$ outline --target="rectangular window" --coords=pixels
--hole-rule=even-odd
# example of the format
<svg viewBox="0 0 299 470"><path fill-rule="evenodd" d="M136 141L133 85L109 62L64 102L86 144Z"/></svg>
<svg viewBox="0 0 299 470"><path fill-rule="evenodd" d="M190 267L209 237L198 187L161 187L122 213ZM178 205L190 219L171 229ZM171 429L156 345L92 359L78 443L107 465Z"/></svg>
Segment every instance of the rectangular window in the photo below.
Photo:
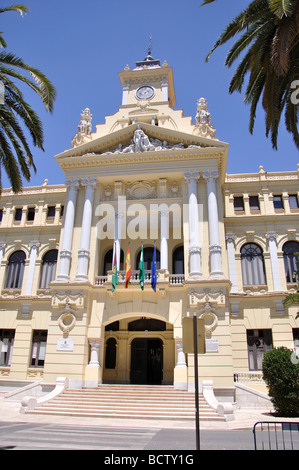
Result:
<svg viewBox="0 0 299 470"><path fill-rule="evenodd" d="M35 208L33 207L28 207L27 214L27 221L34 221L35 215Z"/></svg>
<svg viewBox="0 0 299 470"><path fill-rule="evenodd" d="M3 214L3 209L0 209L0 222L2 222Z"/></svg>
<svg viewBox="0 0 299 470"><path fill-rule="evenodd" d="M298 202L298 198L297 194L289 194L289 203L290 209L297 209L299 206Z"/></svg>
<svg viewBox="0 0 299 470"><path fill-rule="evenodd" d="M31 367L44 367L45 357L46 351L47 335L47 331L45 330L33 330L32 348L30 366Z"/></svg>
<svg viewBox="0 0 299 470"><path fill-rule="evenodd" d="M244 205L243 196L234 196L234 210L237 211L244 211Z"/></svg>
<svg viewBox="0 0 299 470"><path fill-rule="evenodd" d="M251 196L250 194L249 199L249 205L251 210L260 210L259 200L258 196Z"/></svg>
<svg viewBox="0 0 299 470"><path fill-rule="evenodd" d="M15 215L14 220L17 221L21 221L22 217L22 208L16 208L15 211Z"/></svg>
<svg viewBox="0 0 299 470"><path fill-rule="evenodd" d="M55 215L55 211L56 207L54 206L48 206L47 213L47 220L49 220L54 219Z"/></svg>
<svg viewBox="0 0 299 470"><path fill-rule="evenodd" d="M282 209L284 208L283 203L282 195L274 195L273 198L273 204L275 209Z"/></svg>
<svg viewBox="0 0 299 470"><path fill-rule="evenodd" d="M12 330L0 329L0 366L10 366L11 364L11 360L13 348L15 332L15 330Z"/></svg>
<svg viewBox="0 0 299 470"><path fill-rule="evenodd" d="M252 329L247 331L248 358L249 362L249 370L262 370L262 364L264 355L268 350L272 348L272 333L271 329Z"/></svg>
<svg viewBox="0 0 299 470"><path fill-rule="evenodd" d="M60 210L60 218L62 218L64 214L64 205L61 205Z"/></svg>

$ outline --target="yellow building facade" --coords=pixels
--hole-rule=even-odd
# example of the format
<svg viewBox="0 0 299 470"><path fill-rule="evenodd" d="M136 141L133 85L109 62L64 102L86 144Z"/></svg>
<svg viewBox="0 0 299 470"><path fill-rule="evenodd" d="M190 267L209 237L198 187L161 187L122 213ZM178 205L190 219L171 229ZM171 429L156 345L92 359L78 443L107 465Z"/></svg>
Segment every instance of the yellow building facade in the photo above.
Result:
<svg viewBox="0 0 299 470"><path fill-rule="evenodd" d="M193 357L183 350L182 318L195 315L204 320L206 353L199 356L199 381L212 383L216 396L225 401L235 401L236 382L260 382L262 356L268 348L279 346L296 348L299 338L297 307L283 308L282 299L296 289L296 280L293 275L299 244L298 168L288 172L268 173L261 167L255 174L226 174L229 145L217 139L205 98L197 101L194 122L177 109L172 68L165 62L161 64L149 55L132 70L127 66L119 75L122 88L122 103L116 113L109 117L92 132L92 116L88 107L84 110L70 149L56 156L55 160L65 174L65 184L28 187L15 196L10 189L4 189L1 197L0 250L1 261L0 276L0 380L56 382L57 377L67 377L70 387L96 386L103 383L170 384L179 389L194 389ZM129 285L125 284L125 266L130 251L131 273ZM157 284L152 287L154 246L156 250ZM140 263L142 249L145 273L144 287L140 286ZM113 286L113 265L117 265L118 285Z"/></svg>

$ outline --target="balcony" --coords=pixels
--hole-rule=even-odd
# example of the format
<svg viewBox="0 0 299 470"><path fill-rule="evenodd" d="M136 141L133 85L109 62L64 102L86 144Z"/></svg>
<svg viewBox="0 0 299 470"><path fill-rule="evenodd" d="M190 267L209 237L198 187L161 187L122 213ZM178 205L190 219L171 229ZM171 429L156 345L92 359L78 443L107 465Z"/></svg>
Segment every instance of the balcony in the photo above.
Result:
<svg viewBox="0 0 299 470"><path fill-rule="evenodd" d="M169 285L183 285L185 281L185 274L167 274L161 270L157 270L158 278L157 282L161 281L163 276L164 283L167 278L168 278ZM95 286L105 286L106 283L112 283L112 271L108 271L108 275L96 276L95 281ZM139 270L132 270L131 273L130 284L139 284L140 280L140 274ZM123 270L118 272L118 284L125 284L125 270ZM151 278L152 274L151 270L145 270L145 279L144 281L145 285L151 283Z"/></svg>

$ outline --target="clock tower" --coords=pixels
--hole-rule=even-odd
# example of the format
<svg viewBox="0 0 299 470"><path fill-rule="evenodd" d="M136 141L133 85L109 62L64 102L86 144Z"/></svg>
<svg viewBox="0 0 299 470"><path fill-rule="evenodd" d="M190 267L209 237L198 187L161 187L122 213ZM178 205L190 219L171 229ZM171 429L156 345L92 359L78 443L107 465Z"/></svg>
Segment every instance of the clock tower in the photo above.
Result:
<svg viewBox="0 0 299 470"><path fill-rule="evenodd" d="M167 103L171 107L175 106L176 102L174 88L172 67L171 69L165 61L161 67L160 61L153 58L149 50L147 57L142 61L136 62L136 67L132 70L127 66L119 75L123 89L122 102L122 106L133 108L136 107L143 107Z"/></svg>

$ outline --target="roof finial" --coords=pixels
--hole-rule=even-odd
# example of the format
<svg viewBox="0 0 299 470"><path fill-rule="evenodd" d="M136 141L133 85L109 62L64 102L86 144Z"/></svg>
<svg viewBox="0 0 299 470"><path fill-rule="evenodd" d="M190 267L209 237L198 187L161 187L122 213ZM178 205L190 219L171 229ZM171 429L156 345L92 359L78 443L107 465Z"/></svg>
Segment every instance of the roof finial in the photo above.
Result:
<svg viewBox="0 0 299 470"><path fill-rule="evenodd" d="M152 38L150 33L149 45L148 48L148 55L151 55L152 47Z"/></svg>

